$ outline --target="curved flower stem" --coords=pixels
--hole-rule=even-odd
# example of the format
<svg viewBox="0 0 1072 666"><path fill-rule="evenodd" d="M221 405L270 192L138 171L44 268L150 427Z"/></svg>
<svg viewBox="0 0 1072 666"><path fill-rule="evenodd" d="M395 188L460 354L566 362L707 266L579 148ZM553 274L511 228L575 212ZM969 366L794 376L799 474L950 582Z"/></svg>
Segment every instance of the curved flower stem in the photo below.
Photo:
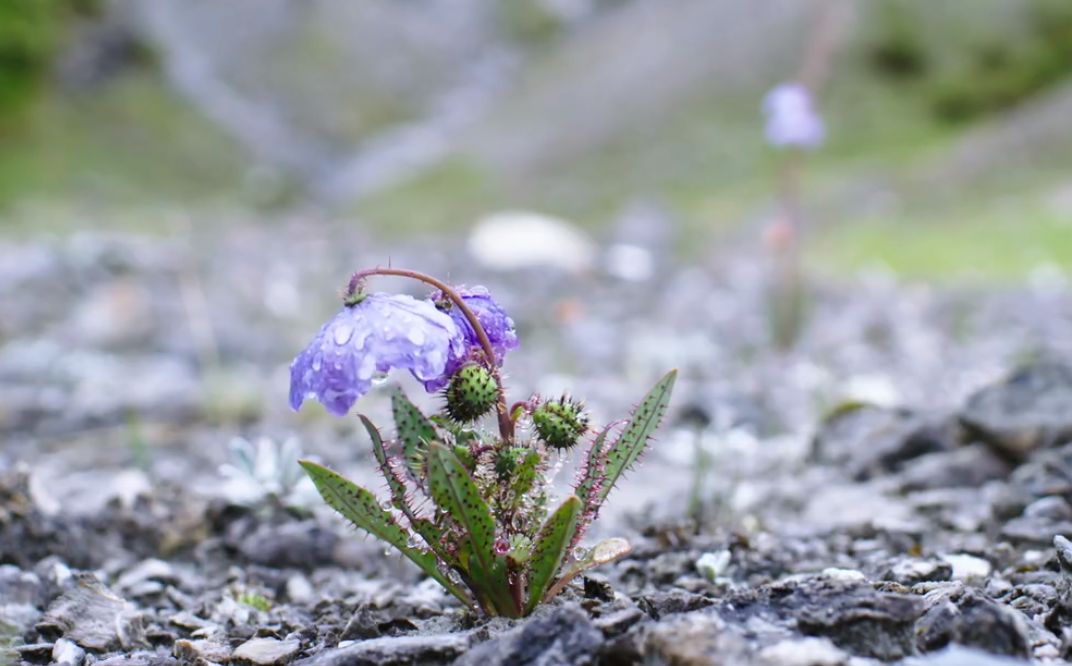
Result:
<svg viewBox="0 0 1072 666"><path fill-rule="evenodd" d="M377 275L405 277L426 283L438 289L454 303L464 315L476 334L487 360L488 367L496 382L497 388L497 411L499 430L503 441L508 443L513 440L514 424L507 407L506 393L495 361L496 357L493 346L478 318L454 289L445 283L429 275L413 270L384 267L376 267L355 272L350 279L344 298L350 298L359 290L366 278Z"/></svg>

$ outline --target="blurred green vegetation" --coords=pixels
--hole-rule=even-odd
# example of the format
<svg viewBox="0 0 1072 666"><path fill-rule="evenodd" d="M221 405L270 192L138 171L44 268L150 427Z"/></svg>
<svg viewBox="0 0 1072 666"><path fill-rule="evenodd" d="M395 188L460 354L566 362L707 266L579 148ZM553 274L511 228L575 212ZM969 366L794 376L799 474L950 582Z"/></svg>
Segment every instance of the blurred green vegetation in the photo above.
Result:
<svg viewBox="0 0 1072 666"><path fill-rule="evenodd" d="M33 112L25 113L17 133L5 137L0 156L0 204L33 201L83 204L89 208L102 201L109 206L175 202L191 196L203 201L229 197L241 189L244 166L241 154L223 134L181 102L158 78L150 73L134 73L115 79L91 94L52 92L31 102Z"/></svg>
<svg viewBox="0 0 1072 666"><path fill-rule="evenodd" d="M985 282L998 282L1021 277L1042 266L1066 270L1072 263L1072 217L1068 212L1040 206L1008 204L1005 208L988 207L962 213L953 219L933 215L893 216L862 218L826 232L811 244L810 264L821 273L881 267L909 277L930 279L956 277Z"/></svg>
<svg viewBox="0 0 1072 666"><path fill-rule="evenodd" d="M1072 3L1065 0L1032 0L1028 2L1009 3L1003 8L992 3L978 4L974 13L963 3L922 3L909 0L883 0L871 6L876 16L867 23L866 56L876 74L906 87L906 93L922 96L938 118L951 122L966 121L1009 108L1066 77L1072 67ZM993 13L999 14L999 20L993 20Z"/></svg>
<svg viewBox="0 0 1072 666"><path fill-rule="evenodd" d="M829 128L829 143L808 159L803 200L819 229L811 236L811 260L824 269L851 270L876 263L916 277L1016 278L1041 262L1072 266L1072 230L1067 228L1068 211L1045 203L1066 184L1072 161L1072 140L1055 136L1051 155L1024 168L1005 165L1001 154L986 156L978 174L935 183L919 177L977 132L998 124L1005 111L1067 81L1072 70L1072 1L1058 0L943 2L884 0L868 3L860 25L837 62L819 103ZM95 7L85 0L9 0L0 6L0 227L39 226L41 218L12 213L36 202L58 207L55 229L84 226L83 210L97 210L111 224L151 229L156 223L138 211L197 210L216 206L284 208L300 198L284 186L287 195L259 200L247 157L232 141L172 92L151 60L136 64L87 90L69 90L51 79L64 36ZM654 121L642 123L578 154L551 160L517 177L491 171L465 155L451 157L404 183L366 198L347 211L389 240L462 228L497 208L531 208L565 217L598 233L632 201L646 199L665 205L679 225L679 248L684 259L701 260L725 245L719 241L760 229L772 214L779 155L764 145L758 103L770 81L758 81L749 89L698 89ZM533 2L505 5L502 19L513 37L533 50L559 39L561 27ZM365 99L354 129L391 124L395 111L389 100ZM878 213L867 203L887 189L897 204ZM330 51L314 57L332 60Z"/></svg>

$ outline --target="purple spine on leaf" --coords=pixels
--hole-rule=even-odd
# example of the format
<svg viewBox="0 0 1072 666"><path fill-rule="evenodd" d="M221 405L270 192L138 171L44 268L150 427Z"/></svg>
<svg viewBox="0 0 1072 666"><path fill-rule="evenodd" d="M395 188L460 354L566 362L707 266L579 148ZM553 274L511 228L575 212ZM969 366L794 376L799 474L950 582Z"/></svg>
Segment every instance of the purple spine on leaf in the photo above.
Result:
<svg viewBox="0 0 1072 666"><path fill-rule="evenodd" d="M347 306L324 325L310 343L291 363L290 404L297 411L306 398L317 398L333 415L344 416L360 396L368 392L375 377L394 369L408 370L427 387L448 381L450 365L460 364L466 353L466 339L453 318L437 309L430 301L415 299L407 295L372 293L353 305Z"/></svg>
<svg viewBox="0 0 1072 666"><path fill-rule="evenodd" d="M823 143L825 136L824 123L815 110L812 96L808 89L800 83L789 82L780 84L768 92L763 101L763 110L767 119L765 131L767 140L771 145L781 148L787 147L807 149L817 148Z"/></svg>
<svg viewBox="0 0 1072 666"><path fill-rule="evenodd" d="M459 296L473 312L487 335L495 355L493 361L496 366L501 366L507 352L518 347L519 343L512 318L505 311L492 297L489 291L483 286L475 286L470 288L460 287L455 289ZM471 353L479 353L483 349L477 334L462 311L442 294L436 294L433 300L445 308L462 333L468 351L463 357L451 359L448 363L446 377L439 386L432 387L426 382L426 389L431 390L444 386L449 378L463 365Z"/></svg>

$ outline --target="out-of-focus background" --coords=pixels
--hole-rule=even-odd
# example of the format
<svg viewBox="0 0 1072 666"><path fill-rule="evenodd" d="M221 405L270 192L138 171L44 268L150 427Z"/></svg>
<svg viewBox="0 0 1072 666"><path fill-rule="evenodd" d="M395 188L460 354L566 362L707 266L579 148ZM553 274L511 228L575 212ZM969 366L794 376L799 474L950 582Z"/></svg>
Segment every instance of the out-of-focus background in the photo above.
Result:
<svg viewBox="0 0 1072 666"><path fill-rule="evenodd" d="M802 189L811 229L806 250L820 269L836 273L879 264L913 277L1019 279L1042 265L1065 265L1072 257L1072 131L1072 6L1062 0L835 1L629 0L470 0L348 3L283 0L10 0L0 13L0 233L33 235L116 228L162 234L324 215L386 240L464 233L479 217L501 209L527 209L558 216L601 238L635 211L658 211L669 220L667 240L685 261L704 261L765 222L775 205L777 154L763 142L760 99L773 84L796 77L827 11L833 43L816 101L828 127L828 142L809 159Z"/></svg>
<svg viewBox="0 0 1072 666"><path fill-rule="evenodd" d="M7 0L0 9L0 428L8 439L0 464L48 454L41 475L78 489L72 467L131 468L185 484L188 467L223 461L230 436L283 438L299 432L306 448L337 460L367 452L350 419L332 420L314 403L295 416L286 406L288 363L337 306L348 271L387 262L490 288L516 320L523 347L506 361L512 397L568 389L590 400L597 423L620 415L666 368L680 367L679 406L719 434L739 426L759 439L789 434L802 444L822 415L845 400L954 409L972 391L1026 359L1072 354L1067 272L1072 253L1072 6L1067 0L755 0L426 0L354 2L283 0ZM821 146L801 151L771 146L765 135L764 98L774 86L798 80L808 85L826 133ZM659 455L688 467L693 446L687 438ZM374 415L385 413L384 392L373 392L361 408ZM95 471L85 477L87 492L103 487ZM429 407L437 399L407 385ZM382 279L383 288L416 289Z"/></svg>
<svg viewBox="0 0 1072 666"><path fill-rule="evenodd" d="M249 661L269 665L319 653L335 664L339 641L401 651L384 663L444 663L487 633L462 621L378 541L350 538L294 463L307 455L382 493L368 439L355 418L333 418L312 399L295 413L288 406L289 363L333 313L351 270L389 263L489 290L515 320L520 345L503 363L509 400L569 393L586 401L593 427L617 420L671 367L680 371L664 426L587 537L627 535L637 551L606 573L617 595L597 582L585 595L614 600L595 613L608 636L573 618L521 635L527 660L546 642L548 658L585 640L530 641L551 631L593 631L611 663L706 663L689 650L709 650L718 663L850 662L832 643L799 643L755 660L731 656L816 632L856 655L888 661L960 641L1000 654L1072 659L1067 580L1072 524L1072 79L1072 0L0 0L0 664L10 642L26 661L75 663L137 649L128 663L225 662L252 636L286 638L283 653ZM68 605L73 570L94 571L149 618L147 639L130 648L114 595ZM443 403L398 371L356 406L391 435L388 389L397 382L426 411ZM550 466L558 491L573 480L572 451ZM419 284L376 278L369 287L426 296ZM446 652L421 653L425 631L448 631ZM93 653L69 657L56 629ZM886 591L914 585L925 607Z"/></svg>

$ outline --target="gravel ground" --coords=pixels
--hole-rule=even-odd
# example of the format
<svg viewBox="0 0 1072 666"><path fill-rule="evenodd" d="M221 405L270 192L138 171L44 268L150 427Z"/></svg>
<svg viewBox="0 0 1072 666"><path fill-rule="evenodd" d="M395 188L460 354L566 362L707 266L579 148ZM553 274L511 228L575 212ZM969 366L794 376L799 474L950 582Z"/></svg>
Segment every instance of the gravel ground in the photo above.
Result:
<svg viewBox="0 0 1072 666"><path fill-rule="evenodd" d="M615 493L592 536L625 535L635 546L630 556L596 571L526 621L489 620L471 615L413 568L321 507L308 484L288 485L299 448L377 489L367 442L353 423L310 410L294 415L286 406L287 363L336 305L335 290L353 268L387 261L360 233L322 226L277 224L189 239L99 235L0 246L0 636L12 663L606 664L629 663L779 665L1064 663L1072 654L1072 524L1072 292L1061 276L1041 271L1026 287L980 291L905 286L878 274L814 290L809 325L790 352L771 344L762 267L740 259L705 268L677 268L658 255L652 278L630 282L601 272L487 271L449 244L391 251L391 262L490 287L516 318L523 346L507 363L511 395L570 390L590 403L597 423L620 416L662 370L678 366L682 374L667 425L645 460ZM361 406L376 421L386 421L386 392L376 391ZM243 472L242 451L260 465ZM573 478L566 464L557 480Z"/></svg>

